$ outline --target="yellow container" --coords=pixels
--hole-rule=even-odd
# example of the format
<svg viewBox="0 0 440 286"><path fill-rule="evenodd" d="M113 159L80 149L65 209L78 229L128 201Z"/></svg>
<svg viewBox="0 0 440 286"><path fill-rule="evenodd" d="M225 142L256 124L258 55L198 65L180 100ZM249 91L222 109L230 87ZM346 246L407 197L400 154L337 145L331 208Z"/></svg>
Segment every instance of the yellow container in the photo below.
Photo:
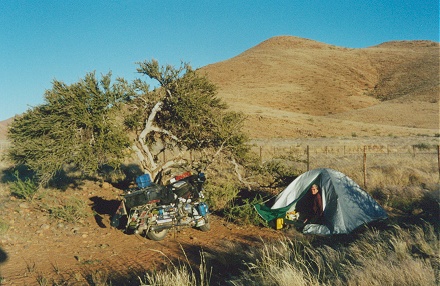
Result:
<svg viewBox="0 0 440 286"><path fill-rule="evenodd" d="M276 221L276 229L278 230L283 228L284 220L283 218L277 218Z"/></svg>

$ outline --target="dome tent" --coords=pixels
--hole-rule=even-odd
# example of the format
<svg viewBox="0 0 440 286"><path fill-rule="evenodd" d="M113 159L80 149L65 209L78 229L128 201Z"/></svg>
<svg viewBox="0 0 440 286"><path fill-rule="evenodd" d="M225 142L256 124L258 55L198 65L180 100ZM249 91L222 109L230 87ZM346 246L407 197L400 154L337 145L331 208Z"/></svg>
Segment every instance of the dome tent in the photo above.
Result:
<svg viewBox="0 0 440 286"><path fill-rule="evenodd" d="M369 223L373 221L388 218L385 210L367 193L357 184L351 179L341 172L332 169L324 168L309 171L299 176L282 191L276 198L274 204L270 208L263 205L254 205L260 216L267 221L272 221L278 218L282 218L286 217L286 213L293 211L297 203L307 192L313 184L317 184L321 190L323 210L323 220L322 224L308 224L303 228L303 233L327 235L334 234L342 234L349 233L361 225Z"/></svg>

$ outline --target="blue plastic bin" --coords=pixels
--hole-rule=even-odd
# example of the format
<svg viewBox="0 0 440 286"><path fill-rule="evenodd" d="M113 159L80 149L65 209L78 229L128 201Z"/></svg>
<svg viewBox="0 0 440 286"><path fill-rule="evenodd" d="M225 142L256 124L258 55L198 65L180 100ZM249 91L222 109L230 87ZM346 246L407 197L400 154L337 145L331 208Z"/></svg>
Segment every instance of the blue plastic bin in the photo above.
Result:
<svg viewBox="0 0 440 286"><path fill-rule="evenodd" d="M136 180L136 184L137 184L139 188L145 188L151 185L151 179L149 174L144 174L142 175L137 177Z"/></svg>

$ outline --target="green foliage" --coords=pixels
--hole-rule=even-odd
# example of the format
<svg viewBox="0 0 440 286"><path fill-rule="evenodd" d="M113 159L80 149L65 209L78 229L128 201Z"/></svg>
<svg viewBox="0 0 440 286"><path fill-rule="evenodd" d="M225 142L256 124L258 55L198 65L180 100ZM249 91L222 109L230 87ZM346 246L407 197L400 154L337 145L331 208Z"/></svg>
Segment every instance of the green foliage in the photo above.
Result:
<svg viewBox="0 0 440 286"><path fill-rule="evenodd" d="M72 197L68 197L70 198L63 199L55 203L43 206L50 214L53 218L62 220L68 222L74 223L86 218L90 215L88 211L89 207L84 201L78 198Z"/></svg>
<svg viewBox="0 0 440 286"><path fill-rule="evenodd" d="M225 208L235 198L239 192L238 187L234 184L230 182L215 182L215 183L208 180L205 186L205 191L204 193L210 208L216 211Z"/></svg>
<svg viewBox="0 0 440 286"><path fill-rule="evenodd" d="M7 155L14 163L24 165L35 172L40 184L45 185L64 170L80 171L83 176L93 176L105 167L117 168L127 154L126 150L131 147L130 139L136 138L134 148L143 169L155 176L164 165L183 163L183 152L190 151L204 152L207 166L221 153L223 158L240 163L250 149L245 144L248 139L242 131L244 116L240 113L227 111L227 106L218 98L215 85L195 71L187 64L182 64L178 69L171 66L162 67L155 61L139 63L138 72L158 81L160 86L151 92L147 83L137 78L130 84L120 78L115 83L111 84L111 74L103 75L99 81L94 73L90 73L78 82L70 85L54 80L52 89L45 92L45 103L29 110L13 122L8 134L12 144ZM162 162L164 152L168 150L167 162ZM173 161L173 154L179 160Z"/></svg>
<svg viewBox="0 0 440 286"><path fill-rule="evenodd" d="M15 171L14 175L15 179L16 180L11 183L10 184L11 194L16 197L22 199L28 200L32 200L36 193L38 189L38 185L32 179L28 177L24 179L21 178L18 171Z"/></svg>
<svg viewBox="0 0 440 286"><path fill-rule="evenodd" d="M238 157L244 156L248 149L245 145L248 139L242 131L244 116L240 113L227 111L227 107L217 96L216 87L205 77L200 75L187 64L182 64L178 69L169 65L164 67L159 66L156 60L139 63L138 72L158 81L161 87L151 92L146 92L144 88L139 88L140 94L131 103L135 106L130 109L134 112L126 118L125 125L139 132L143 130L145 121L150 117L154 107L160 107L152 123L157 127L156 132L149 133L145 143L150 147L159 142L170 150L177 148L181 150L203 150L211 148ZM135 86L145 87L147 85L138 79Z"/></svg>
<svg viewBox="0 0 440 286"><path fill-rule="evenodd" d="M13 162L25 165L37 173L41 183L45 184L67 164L74 165L85 174L92 174L105 164L117 167L123 157L123 149L127 147L129 142L125 131L116 119L120 113L119 105L130 97L130 90L124 81L120 80L115 84L110 84L111 74L102 76L100 81L96 78L94 73L89 73L79 82L69 85L55 80L51 89L45 92L45 103L29 110L20 117L16 118L12 124L8 134L12 144L8 155Z"/></svg>
<svg viewBox="0 0 440 286"><path fill-rule="evenodd" d="M414 143L413 148L416 148L420 150L428 150L432 147L428 144L424 143L418 143L420 144L415 144Z"/></svg>
<svg viewBox="0 0 440 286"><path fill-rule="evenodd" d="M301 172L295 168L295 165L293 161L291 161L292 157L287 159L274 159L269 161L264 164L264 171L270 174L272 177L273 182L272 185L276 187L282 186L286 186L292 182Z"/></svg>
<svg viewBox="0 0 440 286"><path fill-rule="evenodd" d="M225 217L229 220L242 225L249 225L249 224L258 226L263 224L264 226L268 224L259 216L254 207L255 204L262 204L263 200L261 196L257 195L256 197L252 198L246 198L242 200L241 205L233 202L231 207L225 209L224 212Z"/></svg>

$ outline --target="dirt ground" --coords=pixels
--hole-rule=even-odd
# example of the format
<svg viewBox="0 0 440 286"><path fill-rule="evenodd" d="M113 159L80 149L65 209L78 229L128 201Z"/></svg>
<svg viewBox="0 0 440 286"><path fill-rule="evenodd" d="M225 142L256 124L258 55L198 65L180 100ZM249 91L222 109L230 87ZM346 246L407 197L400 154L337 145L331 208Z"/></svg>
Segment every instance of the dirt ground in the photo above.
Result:
<svg viewBox="0 0 440 286"><path fill-rule="evenodd" d="M3 203L0 213L4 221L9 223L9 230L1 237L0 272L2 279L1 285L41 285L46 281L50 285L90 285L91 276L101 272L117 281L124 276L124 285L138 285L139 280L136 276L143 277L145 272L163 268L179 261L188 261L196 265L200 263L200 251L213 254L228 251L227 246L230 242L257 247L267 241L280 238L283 234L269 228L243 227L229 223L217 216L211 215L211 231L205 232L190 228L169 232L166 238L158 243L138 235L128 235L119 230L112 228L109 224L119 190L112 188L107 189L95 187L94 192L84 193L90 199L90 218L75 224L55 220L32 206L33 204L6 196L2 196Z"/></svg>

